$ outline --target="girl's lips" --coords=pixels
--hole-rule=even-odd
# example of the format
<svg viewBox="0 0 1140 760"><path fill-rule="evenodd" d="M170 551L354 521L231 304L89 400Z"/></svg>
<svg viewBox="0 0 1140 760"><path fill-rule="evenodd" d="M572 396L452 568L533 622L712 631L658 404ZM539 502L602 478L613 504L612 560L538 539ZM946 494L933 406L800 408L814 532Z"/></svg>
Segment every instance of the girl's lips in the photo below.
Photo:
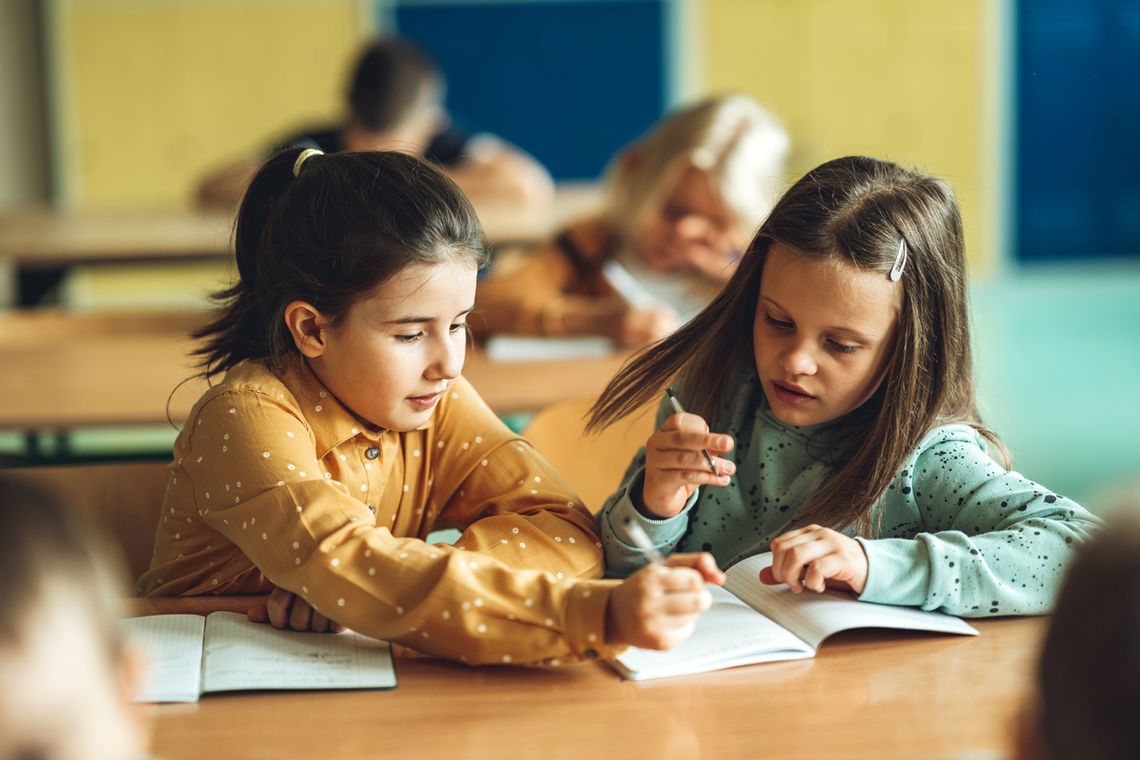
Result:
<svg viewBox="0 0 1140 760"><path fill-rule="evenodd" d="M815 400L815 397L802 391L788 385L773 381L772 385L774 394L783 403L791 405L801 405Z"/></svg>
<svg viewBox="0 0 1140 760"><path fill-rule="evenodd" d="M408 401L420 409L431 409L438 401L442 395L442 391L437 393L424 396L408 397Z"/></svg>

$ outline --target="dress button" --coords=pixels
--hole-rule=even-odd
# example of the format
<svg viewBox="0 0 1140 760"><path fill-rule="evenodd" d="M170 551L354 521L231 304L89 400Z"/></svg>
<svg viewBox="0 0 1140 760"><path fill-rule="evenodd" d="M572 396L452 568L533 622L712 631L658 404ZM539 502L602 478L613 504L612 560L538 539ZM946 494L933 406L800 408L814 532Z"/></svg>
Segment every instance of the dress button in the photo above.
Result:
<svg viewBox="0 0 1140 760"><path fill-rule="evenodd" d="M590 659L594 659L598 657L597 651L593 649L589 649L585 651L585 656Z"/></svg>
<svg viewBox="0 0 1140 760"><path fill-rule="evenodd" d="M380 449L376 447L371 447L366 450L365 454L368 459L373 460L377 459L380 454Z"/></svg>

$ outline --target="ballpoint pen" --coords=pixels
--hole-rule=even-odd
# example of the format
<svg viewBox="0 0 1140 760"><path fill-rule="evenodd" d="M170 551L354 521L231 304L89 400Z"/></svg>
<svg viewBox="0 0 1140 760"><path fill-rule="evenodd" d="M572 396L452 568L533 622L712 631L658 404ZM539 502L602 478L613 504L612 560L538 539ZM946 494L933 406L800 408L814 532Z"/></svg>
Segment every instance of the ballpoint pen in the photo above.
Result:
<svg viewBox="0 0 1140 760"><path fill-rule="evenodd" d="M635 521L632 517L626 516L623 522L628 536L632 541L634 545L649 559L650 564L663 566L665 562L664 558L649 538L640 524Z"/></svg>
<svg viewBox="0 0 1140 760"><path fill-rule="evenodd" d="M666 394L675 412L679 414L686 413L679 401L673 389L670 387L666 389ZM713 474L719 477L720 474L708 451L702 447L701 453L706 463L709 467Z"/></svg>

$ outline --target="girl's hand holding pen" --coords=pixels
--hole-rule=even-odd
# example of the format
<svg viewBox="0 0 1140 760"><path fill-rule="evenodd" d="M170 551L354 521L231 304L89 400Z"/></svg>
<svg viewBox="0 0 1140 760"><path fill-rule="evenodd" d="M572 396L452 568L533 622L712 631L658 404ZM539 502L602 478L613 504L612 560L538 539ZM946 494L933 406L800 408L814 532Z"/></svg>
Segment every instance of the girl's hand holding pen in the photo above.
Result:
<svg viewBox="0 0 1140 760"><path fill-rule="evenodd" d="M640 502L635 499L635 504L644 514L661 520L678 515L696 488L702 485L727 486L736 470L735 463L715 456L733 450L734 442L730 435L710 433L706 421L696 414L679 413L669 417L660 428L651 435L646 444L646 464ZM702 449L710 454L710 460L706 459Z"/></svg>
<svg viewBox="0 0 1140 760"><path fill-rule="evenodd" d="M609 646L633 646L641 648L663 650L680 644L691 635L699 615L711 606L711 596L705 587L706 583L723 584L724 576L709 553L671 555L663 564L650 564L631 576L614 590L610 598L606 618L606 641Z"/></svg>

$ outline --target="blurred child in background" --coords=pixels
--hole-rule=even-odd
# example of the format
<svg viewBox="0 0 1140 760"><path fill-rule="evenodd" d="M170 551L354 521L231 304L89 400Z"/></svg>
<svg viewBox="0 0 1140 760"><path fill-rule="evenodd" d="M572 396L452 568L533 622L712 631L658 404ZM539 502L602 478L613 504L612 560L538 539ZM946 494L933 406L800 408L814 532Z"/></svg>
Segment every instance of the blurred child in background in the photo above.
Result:
<svg viewBox="0 0 1140 760"><path fill-rule="evenodd" d="M0 619L0 758L28 758L121 760L142 757L149 738L148 725L138 707L129 703L140 671L116 631L119 598L123 585L107 553L86 522L66 512L38 490L5 477L0 482L0 579L0 604L4 612Z"/></svg>
<svg viewBox="0 0 1140 760"><path fill-rule="evenodd" d="M756 102L742 94L713 98L672 113L616 158L608 171L605 208L597 217L574 224L532 255L504 259L479 286L474 327L482 332L526 335L603 335L627 345L641 345L662 338L703 308L732 273L753 231L767 214L784 180L789 138L778 122Z"/></svg>
<svg viewBox="0 0 1140 760"><path fill-rule="evenodd" d="M1022 760L1102 760L1140 757L1140 632L1140 586L1133 582L1140 577L1140 506L1109 518L1109 527L1081 549L1066 573L1039 663L1037 704L1025 710L1018 743L1018 757Z"/></svg>
<svg viewBox="0 0 1140 760"><path fill-rule="evenodd" d="M475 202L493 201L541 208L551 201L554 185L545 168L527 154L489 134L470 135L452 124L444 104L446 86L443 75L429 53L410 41L398 38L382 38L368 45L359 55L346 91L347 115L342 124L313 126L281 139L271 153L287 148L315 148L327 153L384 150L397 150L427 158L437 164ZM199 187L199 201L204 207L235 207L260 163L260 159L239 162L206 178Z"/></svg>

